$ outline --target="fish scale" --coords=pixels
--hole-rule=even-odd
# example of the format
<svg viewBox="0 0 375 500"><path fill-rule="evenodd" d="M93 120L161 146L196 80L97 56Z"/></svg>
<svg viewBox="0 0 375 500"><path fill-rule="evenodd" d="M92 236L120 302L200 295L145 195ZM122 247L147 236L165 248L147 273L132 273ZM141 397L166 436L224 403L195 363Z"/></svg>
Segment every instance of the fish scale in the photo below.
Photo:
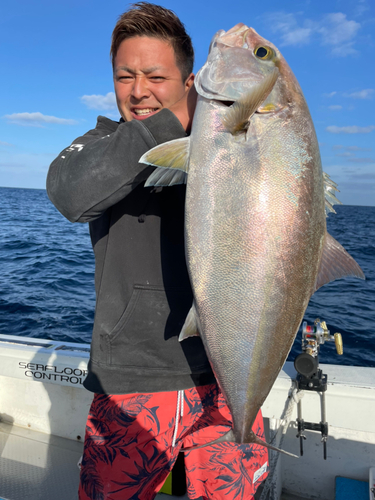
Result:
<svg viewBox="0 0 375 500"><path fill-rule="evenodd" d="M285 282L275 286L275 281L283 281L284 272L278 280L277 268L283 269L282 236L278 228L285 227L284 219L295 218L297 208L294 201L290 201L290 189L280 190L280 177L285 178L283 163L292 163L286 159L281 164L281 171L268 171L274 151L269 152L269 143L261 140L269 135L263 124L254 123L248 133L256 134L258 147L254 159L253 148L234 140L220 124L216 128L207 122L212 115L203 108L213 106L203 98L199 102L196 112L204 117L196 131L192 131L189 171L186 200L186 236L188 268L192 269L191 278L198 313L204 333L202 337L216 376L233 415L235 428L241 429L238 440L244 443L263 398L254 398L255 393L264 394L264 387L259 387L263 371L267 393L275 380L269 365L264 371L260 359L267 341L279 356L267 352L268 358L273 358L272 372L281 369L292 343L311 293L304 275L298 281L293 275L293 289L296 285L297 294L285 289ZM297 308L300 312L292 333L286 341L281 323L289 330L291 325L288 309L294 317ZM290 264L291 250L298 248L300 253L305 251L288 236L285 253ZM281 331L282 344L269 337L276 330ZM312 252L316 254L319 250L319 241L314 237ZM280 303L275 297L281 295L284 303L295 303L293 309ZM191 181L190 174L196 171L200 173L195 176L198 182ZM285 129L276 128L272 122L270 126L285 135ZM310 280L310 290L315 280L313 275ZM323 192L321 183L321 199L323 203ZM323 236L324 224L320 229ZM217 113L223 113L221 106ZM202 149L208 153L202 156ZM301 231L293 224L294 230ZM265 151L261 156L257 151ZM205 145L200 147L199 140ZM286 274L291 274L288 268Z"/></svg>
<svg viewBox="0 0 375 500"><path fill-rule="evenodd" d="M169 185L186 182L185 232L187 265L194 296L194 303L185 323L180 339L200 334L213 370L233 417L233 429L217 441L254 442L271 447L257 437L250 429L289 353L310 298L317 288L334 279L348 275L365 278L358 265L326 231L325 188L317 138L308 108L298 83L282 55L275 46L258 35L252 28L239 24L227 32L219 31L213 39L207 62L198 73L195 81L198 97L190 138L182 139L156 147L141 158L141 162L161 166L148 178L147 185ZM176 171L165 180L165 168L171 168ZM256 55L261 46L260 54L268 53L265 61ZM179 159L171 164L171 156Z"/></svg>

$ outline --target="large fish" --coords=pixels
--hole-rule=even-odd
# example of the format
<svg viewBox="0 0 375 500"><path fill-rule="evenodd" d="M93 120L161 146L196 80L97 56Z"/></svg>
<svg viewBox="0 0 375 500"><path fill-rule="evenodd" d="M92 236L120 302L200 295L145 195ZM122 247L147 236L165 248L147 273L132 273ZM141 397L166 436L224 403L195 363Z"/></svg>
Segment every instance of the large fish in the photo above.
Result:
<svg viewBox="0 0 375 500"><path fill-rule="evenodd" d="M139 161L158 166L147 181L147 185L170 185L187 181L185 234L187 263L194 295L194 303L185 323L181 338L200 333L213 370L233 417L233 428L223 439L239 443L257 443L265 445L251 430L255 418L270 390L288 355L311 296L322 285L343 276L364 277L362 270L343 248L326 230L326 209L333 211L332 204L339 201L335 198L336 185L322 171L318 143L309 110L297 80L278 49L244 24L238 24L227 32L221 30L213 37L207 61L197 75L195 85L199 94L190 137L163 144L146 153Z"/></svg>

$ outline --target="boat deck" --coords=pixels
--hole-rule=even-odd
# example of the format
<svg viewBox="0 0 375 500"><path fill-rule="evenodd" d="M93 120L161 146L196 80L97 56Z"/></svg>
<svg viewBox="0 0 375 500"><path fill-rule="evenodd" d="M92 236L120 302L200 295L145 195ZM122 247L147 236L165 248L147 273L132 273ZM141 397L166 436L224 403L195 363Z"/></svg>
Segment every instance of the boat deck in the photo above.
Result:
<svg viewBox="0 0 375 500"><path fill-rule="evenodd" d="M82 454L83 444L69 439L54 436L5 423L0 422L0 500L77 500L77 494L79 479L79 471L77 464ZM187 495L181 497L159 494L158 500L188 499Z"/></svg>
<svg viewBox="0 0 375 500"><path fill-rule="evenodd" d="M77 500L77 494L79 478L79 471L77 464L82 454L83 444L75 441L0 422L0 500ZM188 500L187 495L177 497L172 495L158 494L156 500ZM283 495L280 500L302 500L302 497L292 497Z"/></svg>
<svg viewBox="0 0 375 500"><path fill-rule="evenodd" d="M11 500L76 500L79 477L79 471L77 463L82 453L82 443L6 424L0 422L0 498Z"/></svg>
<svg viewBox="0 0 375 500"><path fill-rule="evenodd" d="M89 345L12 336L0 334L0 500L76 500L79 477L77 463L82 453L82 439L93 394L83 389L82 380L87 371ZM370 417L375 414L375 368L321 365L328 378L328 388L325 394L325 407L329 428L327 460L323 460L321 434L307 429L303 457L297 459L280 454L274 473L275 500L300 500L305 499L335 500L336 476L364 482L369 482L369 472L375 465L375 419ZM292 363L286 362L262 408L265 423L273 432L280 428L283 418L290 418L282 448L298 455L299 445L297 438L297 410L292 390L295 371ZM322 396L312 391L304 391L301 405L303 421L315 423L322 421ZM172 500L172 496L160 495L157 500ZM177 498L187 500L187 495Z"/></svg>

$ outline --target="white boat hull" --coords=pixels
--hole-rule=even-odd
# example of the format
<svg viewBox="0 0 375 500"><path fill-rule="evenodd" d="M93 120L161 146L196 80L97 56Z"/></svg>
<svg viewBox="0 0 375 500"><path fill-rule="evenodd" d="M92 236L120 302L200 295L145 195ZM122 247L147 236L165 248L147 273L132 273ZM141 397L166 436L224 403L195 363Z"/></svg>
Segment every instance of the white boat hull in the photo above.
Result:
<svg viewBox="0 0 375 500"><path fill-rule="evenodd" d="M72 450L71 459L76 469L76 456L81 450L87 416L93 395L83 388L82 383L86 373L89 356L89 345L58 342L20 337L0 335L0 418L2 422L0 430L4 437L5 429L22 439L30 439L32 431L44 441L45 457L39 456L39 464L50 465L48 444L59 438L67 440L62 448ZM332 365L321 365L322 371L328 375L328 388L326 394L327 420L329 425L329 436L327 446L327 460L323 460L323 448L319 432L306 431L307 439L304 443L304 456L296 459L279 454L276 478L276 499L290 495L300 498L335 500L335 476L341 476L369 482L369 469L375 465L375 368L352 367ZM288 402L288 394L292 386L295 375L293 364L287 362L262 408L265 419L272 431L280 426L280 418ZM319 394L305 392L302 403L304 421L319 423L321 419ZM296 421L297 415L295 404L289 426L283 442L283 449L299 455ZM0 460L9 460L9 445L0 446ZM6 495L1 489L3 483L0 469L0 498ZM78 472L73 473L74 489L78 480ZM11 500L24 500L20 498L7 496ZM50 498L58 499L57 494Z"/></svg>

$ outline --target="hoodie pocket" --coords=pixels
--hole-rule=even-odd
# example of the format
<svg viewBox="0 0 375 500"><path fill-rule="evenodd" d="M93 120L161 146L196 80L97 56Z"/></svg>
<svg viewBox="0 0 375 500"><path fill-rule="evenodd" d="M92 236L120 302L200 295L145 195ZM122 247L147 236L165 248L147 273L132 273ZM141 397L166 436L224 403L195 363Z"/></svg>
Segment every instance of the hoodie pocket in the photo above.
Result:
<svg viewBox="0 0 375 500"><path fill-rule="evenodd" d="M192 302L192 294L182 288L166 289L155 286L134 285L131 298L126 308L114 328L106 337L108 348L108 364L114 366L128 366L161 369L181 369L181 363L186 365L187 372L189 372L188 363L178 341L178 337Z"/></svg>

